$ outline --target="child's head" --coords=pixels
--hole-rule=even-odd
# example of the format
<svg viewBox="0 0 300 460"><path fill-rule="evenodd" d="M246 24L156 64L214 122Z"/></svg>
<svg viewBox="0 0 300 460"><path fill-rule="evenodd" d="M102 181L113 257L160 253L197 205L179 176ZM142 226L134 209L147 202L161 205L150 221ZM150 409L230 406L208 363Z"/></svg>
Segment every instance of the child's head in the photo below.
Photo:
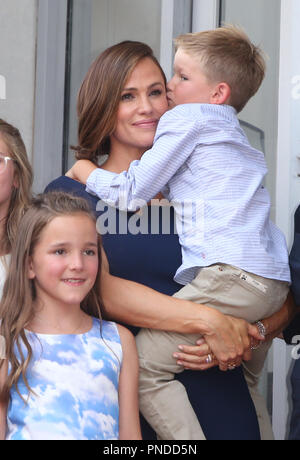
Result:
<svg viewBox="0 0 300 460"><path fill-rule="evenodd" d="M152 61L152 65L158 72L158 79L162 84L164 93L166 87L166 77L159 63L155 57L151 48L146 44L140 42L127 40L112 46L103 51L91 65L82 83L78 96L77 106L78 122L78 146L72 147L76 152L76 159L88 159L96 163L102 156L110 153L111 145L111 138L116 128L118 111L124 92L125 85L137 66L145 60ZM152 144L155 132L154 131L150 146ZM165 101L165 110L167 110L167 101ZM166 98L164 94L160 97Z"/></svg>
<svg viewBox="0 0 300 460"><path fill-rule="evenodd" d="M63 192L51 192L36 197L20 221L19 232L11 256L11 261L0 307L1 330L0 334L5 337L7 357L12 363L12 379L17 377L17 370L20 366L14 359L14 347L21 338L27 348L29 359L31 355L31 349L26 337L24 330L34 317L37 306L50 300L50 305L53 300L60 305L80 306L85 312L94 316L100 316L100 243L96 228L95 218L86 200ZM21 366L24 376L28 362L24 361Z"/></svg>
<svg viewBox="0 0 300 460"><path fill-rule="evenodd" d="M248 101L258 90L263 80L265 73L265 63L262 51L250 41L246 34L241 29L231 26L201 32L182 35L175 40L176 52L174 65L175 75L168 86L174 94L170 96L176 104L196 102L211 103L224 103L233 106L239 113ZM187 92L182 85L187 83L194 87ZM176 91L181 91L178 95L176 98Z"/></svg>
<svg viewBox="0 0 300 460"><path fill-rule="evenodd" d="M96 230L95 218L86 200L64 192L51 192L46 194L42 194L34 198L31 205L20 222L19 233L11 258L11 278L18 277L20 281L24 280L24 284L27 288L24 293L31 296L32 301L36 301L37 285L40 287L39 277L42 270L48 270L50 266L56 268L58 264L55 259L68 259L68 271L71 280L71 274L82 271L81 262L92 258L88 256L94 252L96 257L96 274L99 274L98 266L100 262L100 250L99 237ZM66 257L73 247L85 254L81 261L75 256L72 260ZM43 264L41 258L51 252L49 260ZM96 290L98 296L99 283L94 283L89 287ZM93 308L93 314L98 315L98 311ZM82 300L85 307L85 295ZM55 257L51 260L52 252ZM61 275L67 276L67 273Z"/></svg>
<svg viewBox="0 0 300 460"><path fill-rule="evenodd" d="M18 231L18 224L19 220L31 199L31 189L33 177L31 165L28 159L25 146L21 136L19 130L0 118L0 159L1 163L0 174L0 200L1 216L7 214L6 225L6 230L2 237L1 246L2 253L10 252ZM5 157L10 159L12 160L5 159Z"/></svg>

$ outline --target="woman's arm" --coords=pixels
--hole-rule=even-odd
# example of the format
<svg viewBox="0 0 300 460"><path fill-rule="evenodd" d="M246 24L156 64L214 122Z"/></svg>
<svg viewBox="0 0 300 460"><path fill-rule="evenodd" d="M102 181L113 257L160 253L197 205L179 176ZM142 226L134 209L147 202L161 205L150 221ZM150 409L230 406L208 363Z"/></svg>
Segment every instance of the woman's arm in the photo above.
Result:
<svg viewBox="0 0 300 460"><path fill-rule="evenodd" d="M103 250L103 258L101 282L101 290L106 312L111 319L130 325L183 333L198 333L203 335L219 361L222 370L227 368L228 362L244 359L249 360L251 356L249 334L258 340L261 339L256 327L249 325L246 321L226 316L215 309L202 305L168 296L160 293L143 285L109 275L107 260Z"/></svg>
<svg viewBox="0 0 300 460"><path fill-rule="evenodd" d="M123 358L119 381L119 440L142 440L139 417L138 390L138 357L134 337L127 329L119 325L118 328L121 340L123 353Z"/></svg>
<svg viewBox="0 0 300 460"><path fill-rule="evenodd" d="M187 369L200 370L205 370L218 364L217 360L213 358L213 362L209 364L206 363L206 359L211 350L207 343L203 340L198 342L198 345L192 346L184 345L183 343L181 350L175 351L176 356L175 356L182 366ZM266 341L273 340L276 336L277 338L294 317L299 310L296 307L291 293L290 292L287 298L280 310L269 317L261 320L265 327L267 334L265 338Z"/></svg>

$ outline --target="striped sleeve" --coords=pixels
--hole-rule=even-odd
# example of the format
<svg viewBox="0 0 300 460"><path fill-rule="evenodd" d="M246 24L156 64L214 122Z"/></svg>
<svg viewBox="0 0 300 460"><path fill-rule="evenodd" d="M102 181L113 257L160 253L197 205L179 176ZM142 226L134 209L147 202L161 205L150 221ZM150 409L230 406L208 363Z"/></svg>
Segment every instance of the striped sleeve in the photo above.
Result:
<svg viewBox="0 0 300 460"><path fill-rule="evenodd" d="M116 174L100 169L95 170L89 177L87 181L87 191L95 194L106 201L110 204L118 207L123 210L127 209L133 211L140 207L139 202L142 200L147 202L160 192L178 170L185 162L196 147L201 127L197 121L189 119L183 119L182 115L174 109L165 114L161 119L159 123L154 142L154 146L143 154L141 160L132 162L128 170L120 174Z"/></svg>

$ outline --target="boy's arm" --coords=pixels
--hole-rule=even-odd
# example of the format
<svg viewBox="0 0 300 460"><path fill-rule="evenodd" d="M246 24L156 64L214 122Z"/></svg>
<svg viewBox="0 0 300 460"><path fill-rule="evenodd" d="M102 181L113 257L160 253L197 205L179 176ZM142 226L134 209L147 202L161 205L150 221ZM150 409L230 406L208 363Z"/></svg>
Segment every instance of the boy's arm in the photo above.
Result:
<svg viewBox="0 0 300 460"><path fill-rule="evenodd" d="M123 353L123 358L119 381L119 440L142 440L139 417L138 390L138 371L139 373L138 357L136 347L135 340L131 332L122 326L118 325L118 328L121 340Z"/></svg>
<svg viewBox="0 0 300 460"><path fill-rule="evenodd" d="M84 184L86 184L86 182L90 174L96 169L98 169L96 165L90 161L88 160L83 159L76 161L76 162L72 167L65 175Z"/></svg>
<svg viewBox="0 0 300 460"><path fill-rule="evenodd" d="M143 154L141 160L132 162L128 170L118 174L113 173L99 168L91 173L86 183L88 192L98 195L102 199L112 205L124 210L128 209L134 211L142 206L152 198L157 195L186 161L195 148L199 141L199 123L188 118L185 120L181 112L177 114L176 108L164 115L159 123L154 142L154 146Z"/></svg>

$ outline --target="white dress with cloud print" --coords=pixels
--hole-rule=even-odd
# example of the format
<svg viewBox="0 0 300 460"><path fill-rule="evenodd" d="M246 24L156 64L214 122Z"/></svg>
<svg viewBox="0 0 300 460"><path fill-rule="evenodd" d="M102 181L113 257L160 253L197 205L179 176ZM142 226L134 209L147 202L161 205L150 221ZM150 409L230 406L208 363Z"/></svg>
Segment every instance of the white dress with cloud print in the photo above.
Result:
<svg viewBox="0 0 300 460"><path fill-rule="evenodd" d="M33 391L28 398L28 391L22 378L19 379L19 391L27 403L24 403L14 387L11 391L7 420L8 424L6 440L114 440L119 438L119 419L118 386L122 357L122 351L120 339L116 323L102 321L102 338L100 334L100 321L94 318L91 330L84 334L52 335L27 332L27 336L33 349L33 358L28 368L27 375L28 382Z"/></svg>

